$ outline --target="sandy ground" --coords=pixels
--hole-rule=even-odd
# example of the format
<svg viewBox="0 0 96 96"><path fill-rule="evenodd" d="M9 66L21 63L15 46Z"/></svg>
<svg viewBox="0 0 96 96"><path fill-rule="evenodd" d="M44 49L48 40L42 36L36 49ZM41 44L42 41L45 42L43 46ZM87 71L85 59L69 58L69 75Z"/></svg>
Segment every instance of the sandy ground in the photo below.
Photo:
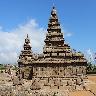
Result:
<svg viewBox="0 0 96 96"><path fill-rule="evenodd" d="M94 94L93 94L89 91L75 91L77 92L73 92L69 93L69 96L94 96Z"/></svg>
<svg viewBox="0 0 96 96"><path fill-rule="evenodd" d="M69 93L69 96L96 96L96 75L92 75L92 76L90 75L88 76L88 80L86 81L87 90L84 90L84 91L74 91L74 92L71 92ZM13 83L9 81L11 80L11 78L16 73L13 71L11 76L5 73L0 73L0 85L4 84L4 85L12 86ZM31 81L27 81L26 80L24 81L24 86L26 86L26 88L29 88ZM61 95L56 95L56 96L61 96ZM63 91L64 89L59 91ZM63 95L62 95L63 96ZM64 95L65 96L65 95ZM67 96L67 95L66 96Z"/></svg>
<svg viewBox="0 0 96 96"><path fill-rule="evenodd" d="M69 96L96 96L96 75L91 75L93 76L89 75L88 76L87 86L86 84L88 91L79 91L71 92L70 91Z"/></svg>

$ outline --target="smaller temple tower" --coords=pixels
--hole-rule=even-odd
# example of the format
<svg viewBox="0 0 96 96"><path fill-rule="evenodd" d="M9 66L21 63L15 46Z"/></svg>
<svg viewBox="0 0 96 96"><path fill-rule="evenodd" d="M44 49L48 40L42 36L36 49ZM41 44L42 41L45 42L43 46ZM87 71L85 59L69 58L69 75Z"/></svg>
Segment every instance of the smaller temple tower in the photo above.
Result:
<svg viewBox="0 0 96 96"><path fill-rule="evenodd" d="M30 40L28 36L28 33L27 36L25 40L24 47L23 45L24 50L22 50L20 55L19 58L18 63L22 64L20 63L24 64L27 64L33 60L34 60L34 59L31 48L30 44Z"/></svg>
<svg viewBox="0 0 96 96"><path fill-rule="evenodd" d="M34 61L36 58L35 54L33 54L32 50L31 50L30 40L28 34L27 35L26 39L25 39L25 42L23 46L24 49L21 52L20 56L19 56L19 59L18 59L18 66L20 68L20 74L22 74L22 78L26 78L26 79L28 78L31 79L32 76L30 76L30 72L31 72L31 75L32 75L32 66L29 65L32 63L32 61ZM30 77L30 78L29 78Z"/></svg>

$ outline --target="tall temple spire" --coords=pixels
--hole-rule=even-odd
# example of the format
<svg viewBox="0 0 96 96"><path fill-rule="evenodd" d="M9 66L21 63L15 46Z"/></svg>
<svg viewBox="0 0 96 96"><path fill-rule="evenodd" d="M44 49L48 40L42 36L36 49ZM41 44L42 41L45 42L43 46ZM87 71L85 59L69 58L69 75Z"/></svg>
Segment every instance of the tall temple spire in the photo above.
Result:
<svg viewBox="0 0 96 96"><path fill-rule="evenodd" d="M54 5L51 11L51 16L49 20L48 27L47 29L48 33L45 40L46 45L50 45L50 44L54 46L63 45L64 43L63 33L61 33L60 23L58 22L57 9L56 11L55 7Z"/></svg>
<svg viewBox="0 0 96 96"><path fill-rule="evenodd" d="M52 58L50 59L54 58L54 60L58 60L58 59L62 61L63 61L64 65L66 63L64 62L71 63L74 61L74 57L75 58L79 60L80 58L82 62L82 58L83 56L82 54L77 52L78 53L72 53L72 51L69 45L64 42L63 33L62 31L61 33L60 22L59 24L58 20L57 12L54 6L53 7L51 11L51 16L49 20L47 31L48 31L46 36L44 50L43 49L44 57L45 58ZM69 59L70 57L70 61ZM84 62L86 62L85 60Z"/></svg>
<svg viewBox="0 0 96 96"><path fill-rule="evenodd" d="M59 55L60 48L58 47L62 46L60 47L64 47L64 42L63 33L61 32L60 23L58 22L59 20L58 21L57 11L55 7L56 6L53 6L51 12L51 18L50 16L47 30L48 32L46 36L44 49L43 52L46 58L47 56L48 58L47 54L50 55L48 56L53 58L57 56L56 54L58 53ZM53 55L55 56L52 56Z"/></svg>

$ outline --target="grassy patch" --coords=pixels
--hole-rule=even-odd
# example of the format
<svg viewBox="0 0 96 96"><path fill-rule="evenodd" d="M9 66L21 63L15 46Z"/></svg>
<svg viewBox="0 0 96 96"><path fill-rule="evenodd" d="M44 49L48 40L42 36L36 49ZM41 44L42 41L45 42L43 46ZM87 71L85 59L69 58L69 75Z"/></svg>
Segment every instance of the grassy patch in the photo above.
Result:
<svg viewBox="0 0 96 96"><path fill-rule="evenodd" d="M5 70L6 69L3 64L0 64L0 70Z"/></svg>

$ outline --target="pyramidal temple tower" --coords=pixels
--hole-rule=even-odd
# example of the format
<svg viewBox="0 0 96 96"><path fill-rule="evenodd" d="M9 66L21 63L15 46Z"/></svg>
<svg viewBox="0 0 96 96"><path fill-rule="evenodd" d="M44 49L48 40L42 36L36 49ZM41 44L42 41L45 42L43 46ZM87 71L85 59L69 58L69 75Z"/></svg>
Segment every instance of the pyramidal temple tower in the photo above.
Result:
<svg viewBox="0 0 96 96"><path fill-rule="evenodd" d="M72 52L69 45L64 43L63 33L61 31L60 24L58 20L57 12L54 6L51 12L51 14L48 25L48 29L47 30L48 32L46 36L44 50L43 50L45 58L47 58L51 57L51 59L56 61L57 63L57 61L63 63L67 63L68 60L68 63L71 63Z"/></svg>
<svg viewBox="0 0 96 96"><path fill-rule="evenodd" d="M86 59L85 59L83 54L80 52L73 52L69 45L65 43L65 41L63 37L63 33L61 31L60 24L58 20L57 12L54 6L53 7L51 13L50 19L49 20L48 27L47 31L48 31L46 35L46 39L44 40L45 44L43 50L43 55L39 56L39 60L42 61L44 61L51 66L55 67L58 66L62 66L62 67L66 66L67 70L66 73L67 77L69 73L71 76L72 74L76 74L75 75L80 73L81 74L86 74L86 63L87 65ZM60 68L59 72L61 70ZM64 70L63 68L62 70Z"/></svg>
<svg viewBox="0 0 96 96"><path fill-rule="evenodd" d="M49 19L48 26L47 30L46 39L44 40L45 44L43 48L43 53L37 57L33 55L33 54L31 51L31 46L29 45L30 41L27 34L27 39L26 37L24 45L24 49L21 53L18 61L18 65L21 71L22 77L22 78L31 79L32 79L33 83L32 84L32 90L38 90L45 88L54 89L54 88L58 89L63 88L68 89L70 86L75 90L77 86L81 88L82 84L83 81L86 76L86 70L87 62L85 58L84 59L84 54L83 54L80 52L73 52L69 45L65 43L65 42L62 31L61 32L60 24L58 20L57 12L54 6L53 7L51 13L51 15ZM39 89L38 87L39 85Z"/></svg>
<svg viewBox="0 0 96 96"><path fill-rule="evenodd" d="M25 40L25 42L23 48L25 49L22 50L20 55L19 58L18 62L24 64L32 63L30 62L33 60L34 60L33 54L31 49L30 40L28 36L28 33L27 36Z"/></svg>
<svg viewBox="0 0 96 96"><path fill-rule="evenodd" d="M47 36L46 34L45 45L44 50L43 50L45 58L50 58L48 57L55 58L59 58L55 60L57 60L63 57L64 59L64 42L63 33L61 32L60 23L58 21L57 13L55 8L54 6L51 12L51 15L49 20L48 27L47 32L48 30Z"/></svg>

